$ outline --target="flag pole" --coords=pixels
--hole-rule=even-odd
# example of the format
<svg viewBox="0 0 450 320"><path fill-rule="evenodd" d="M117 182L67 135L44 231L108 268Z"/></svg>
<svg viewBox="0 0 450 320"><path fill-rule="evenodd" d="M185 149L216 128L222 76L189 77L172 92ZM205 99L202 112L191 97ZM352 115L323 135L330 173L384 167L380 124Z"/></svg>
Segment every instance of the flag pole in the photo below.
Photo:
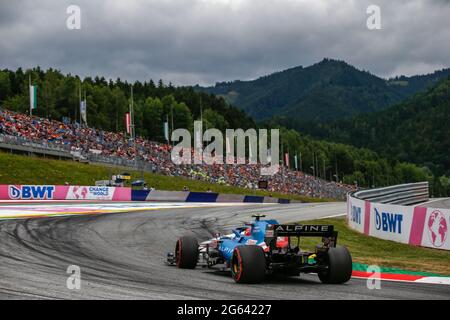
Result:
<svg viewBox="0 0 450 320"><path fill-rule="evenodd" d="M298 171L298 160L297 151L295 154L294 160L295 164L294 162L295 167L295 171Z"/></svg>
<svg viewBox="0 0 450 320"><path fill-rule="evenodd" d="M88 126L87 123L87 107L86 94L86 90L84 90L84 107L85 119L85 123L86 127Z"/></svg>
<svg viewBox="0 0 450 320"><path fill-rule="evenodd" d="M133 84L131 84L131 89L130 87L131 92L131 96L130 111L130 135L133 140L134 140L135 133L134 122L134 113L133 96Z"/></svg>
<svg viewBox="0 0 450 320"><path fill-rule="evenodd" d="M131 93L130 114L130 130L131 136L133 143L134 148L136 149L135 133L134 122L134 110L133 91L133 84L131 84L131 89L130 87ZM138 170L138 158L136 154L135 158L135 162L136 170Z"/></svg>
<svg viewBox="0 0 450 320"><path fill-rule="evenodd" d="M29 74L29 88L28 92L29 91L30 98L29 102L30 100L30 116L32 116L32 105L31 101L32 97L31 94L32 96L31 85L31 71Z"/></svg>
<svg viewBox="0 0 450 320"><path fill-rule="evenodd" d="M203 136L203 114L202 101L202 97L200 94L200 118L202 127L202 131L201 135ZM199 139L201 140L201 147L203 150L203 139Z"/></svg>
<svg viewBox="0 0 450 320"><path fill-rule="evenodd" d="M202 104L202 98L200 94L200 111L201 121L203 125L203 119Z"/></svg>
<svg viewBox="0 0 450 320"><path fill-rule="evenodd" d="M80 118L79 116L80 122L79 121L80 125L80 127L82 122L81 117L81 81L80 79L79 88L79 103L78 107L80 110Z"/></svg>
<svg viewBox="0 0 450 320"><path fill-rule="evenodd" d="M323 164L323 179L326 180L326 173L325 160L326 159L322 158Z"/></svg>
<svg viewBox="0 0 450 320"><path fill-rule="evenodd" d="M312 164L313 170L313 175L315 178L315 154L313 151L313 159L312 157L313 166Z"/></svg>
<svg viewBox="0 0 450 320"><path fill-rule="evenodd" d="M167 133L166 140L170 145L171 135L170 137L169 121L168 114L166 114L166 121Z"/></svg>
<svg viewBox="0 0 450 320"><path fill-rule="evenodd" d="M300 166L299 164L300 171L303 171L302 166L302 153L301 152L299 153L300 159L299 157L299 162Z"/></svg>
<svg viewBox="0 0 450 320"><path fill-rule="evenodd" d="M173 110L173 106L171 103L171 131L172 129L171 133L173 133L174 129L174 125ZM172 145L174 145L174 141L172 141Z"/></svg>

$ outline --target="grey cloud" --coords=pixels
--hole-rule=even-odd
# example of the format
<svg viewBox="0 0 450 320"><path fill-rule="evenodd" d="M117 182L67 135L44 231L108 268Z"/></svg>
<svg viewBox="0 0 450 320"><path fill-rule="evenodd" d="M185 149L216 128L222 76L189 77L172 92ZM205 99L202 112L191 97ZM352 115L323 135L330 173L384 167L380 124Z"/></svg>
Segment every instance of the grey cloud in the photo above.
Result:
<svg viewBox="0 0 450 320"><path fill-rule="evenodd" d="M94 75L132 80L161 79L178 84L211 84L217 81L254 78L272 72L298 65L309 65L327 57L338 58L381 76L432 72L435 68L450 67L450 22L450 5L449 1L411 0L368 0L316 0L312 1L290 0L128 0L76 1L22 0L2 2L0 6L0 68L10 68L40 66L45 68L55 67L65 72L83 76ZM82 30L68 30L66 26L66 7L71 4L78 4L82 11ZM366 9L371 3L381 6L382 30L369 31L366 27Z"/></svg>

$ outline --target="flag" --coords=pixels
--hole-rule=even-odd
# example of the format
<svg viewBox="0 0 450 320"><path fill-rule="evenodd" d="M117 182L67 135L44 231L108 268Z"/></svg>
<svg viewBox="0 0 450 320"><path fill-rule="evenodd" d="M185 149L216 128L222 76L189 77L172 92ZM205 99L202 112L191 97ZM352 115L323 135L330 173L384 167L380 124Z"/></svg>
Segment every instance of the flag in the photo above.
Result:
<svg viewBox="0 0 450 320"><path fill-rule="evenodd" d="M169 142L169 125L167 120L165 123L164 121L164 136L167 142L168 140Z"/></svg>
<svg viewBox="0 0 450 320"><path fill-rule="evenodd" d="M131 122L130 113L126 113L125 116L125 123L126 127L126 131L129 135L131 132Z"/></svg>
<svg viewBox="0 0 450 320"><path fill-rule="evenodd" d="M283 142L284 141L281 141L281 156L280 158L282 159L279 159L279 163L280 161L283 166L284 164L285 157L282 155L284 155Z"/></svg>
<svg viewBox="0 0 450 320"><path fill-rule="evenodd" d="M298 164L297 153L294 157L295 165L295 169L298 170Z"/></svg>
<svg viewBox="0 0 450 320"><path fill-rule="evenodd" d="M33 110L37 108L37 86L35 85L31 85L29 86L30 100L30 110Z"/></svg>
<svg viewBox="0 0 450 320"><path fill-rule="evenodd" d="M290 167L289 162L289 154L287 153L285 153L285 165L289 168Z"/></svg>
<svg viewBox="0 0 450 320"><path fill-rule="evenodd" d="M80 113L82 121L87 125L87 116L86 111L87 107L86 100L82 101L80 101Z"/></svg>
<svg viewBox="0 0 450 320"><path fill-rule="evenodd" d="M201 149L203 148L202 133L201 131L196 131L195 134L195 145L199 147Z"/></svg>
<svg viewBox="0 0 450 320"><path fill-rule="evenodd" d="M302 166L302 154L300 151L299 156L299 163L300 161L299 165L300 163L299 167L300 171L303 171Z"/></svg>

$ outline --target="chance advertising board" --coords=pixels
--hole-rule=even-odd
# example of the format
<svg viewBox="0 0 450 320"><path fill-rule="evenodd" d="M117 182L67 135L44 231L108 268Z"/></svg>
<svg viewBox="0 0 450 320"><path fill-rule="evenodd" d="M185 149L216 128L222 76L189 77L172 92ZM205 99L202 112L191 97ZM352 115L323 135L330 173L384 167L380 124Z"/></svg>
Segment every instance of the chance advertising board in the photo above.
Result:
<svg viewBox="0 0 450 320"><path fill-rule="evenodd" d="M70 186L68 192L66 196L66 200L112 200L114 195L115 187L97 186Z"/></svg>

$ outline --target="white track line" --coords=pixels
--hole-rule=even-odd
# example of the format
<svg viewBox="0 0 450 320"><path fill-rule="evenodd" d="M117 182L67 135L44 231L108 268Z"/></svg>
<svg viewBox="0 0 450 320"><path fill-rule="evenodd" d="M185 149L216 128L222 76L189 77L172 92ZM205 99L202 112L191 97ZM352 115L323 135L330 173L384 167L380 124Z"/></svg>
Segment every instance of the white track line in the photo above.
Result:
<svg viewBox="0 0 450 320"><path fill-rule="evenodd" d="M317 218L318 220L321 219L325 219L339 217L345 216L348 214L346 213L342 213L344 214L339 214L327 216L325 217Z"/></svg>
<svg viewBox="0 0 450 320"><path fill-rule="evenodd" d="M369 280L367 279L374 280L394 282L414 283L431 284L450 285L450 277L425 277L415 280L390 279L383 278L377 277L371 278L359 276L353 276L352 274L351 278L354 279Z"/></svg>
<svg viewBox="0 0 450 320"><path fill-rule="evenodd" d="M450 285L450 277L424 277L413 282L417 283L421 283L436 284Z"/></svg>
<svg viewBox="0 0 450 320"><path fill-rule="evenodd" d="M74 203L70 204L54 203L41 203L32 205L18 204L4 204L0 205L0 219L9 219L22 218L58 216L71 215L97 214L102 213L113 213L152 210L170 209L222 207L241 205L245 206L256 205L253 203L217 203L207 202L203 203L185 202L158 202L154 203L150 202L138 203L140 202L123 203L106 202L102 203ZM257 203L264 206L270 203Z"/></svg>

